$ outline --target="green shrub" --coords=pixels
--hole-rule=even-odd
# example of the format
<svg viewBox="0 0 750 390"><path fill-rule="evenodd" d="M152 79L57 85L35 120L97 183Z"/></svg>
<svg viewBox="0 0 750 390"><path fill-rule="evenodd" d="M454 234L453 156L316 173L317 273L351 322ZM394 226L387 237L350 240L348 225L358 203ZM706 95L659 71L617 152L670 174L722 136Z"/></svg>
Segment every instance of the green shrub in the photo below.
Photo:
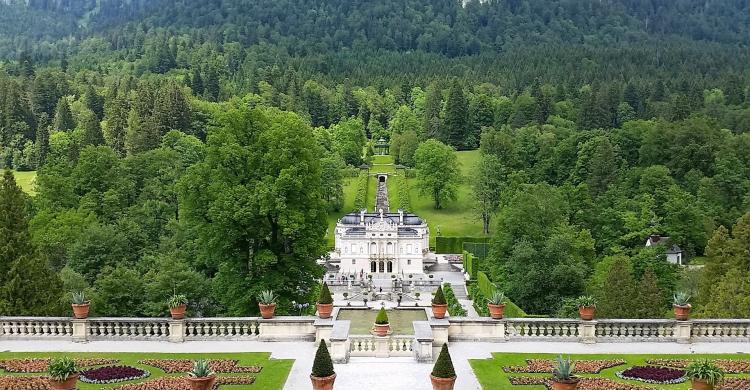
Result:
<svg viewBox="0 0 750 390"><path fill-rule="evenodd" d="M463 250L468 252L472 254L475 259L479 261L485 260L489 251L489 240L481 242L464 242L462 248Z"/></svg>
<svg viewBox="0 0 750 390"><path fill-rule="evenodd" d="M442 287L443 286L438 286L438 288L432 300L432 304L439 305L443 305L447 304Z"/></svg>
<svg viewBox="0 0 750 390"><path fill-rule="evenodd" d="M321 378L331 376L335 374L332 361L329 353L327 348L325 340L321 340L321 341L316 353L312 369L312 376Z"/></svg>
<svg viewBox="0 0 750 390"><path fill-rule="evenodd" d="M72 304L81 305L89 303L88 299L86 297L84 292L82 291L78 291L80 292L73 292L72 295Z"/></svg>
<svg viewBox="0 0 750 390"><path fill-rule="evenodd" d="M451 378L456 377L455 371L450 354L448 348L447 344L443 344L441 351L435 364L432 371L432 376L439 378Z"/></svg>
<svg viewBox="0 0 750 390"><path fill-rule="evenodd" d="M467 312L461 305L456 297L451 285L449 283L445 283L443 289L445 298L447 302L448 306L448 311L451 316L462 317L467 316Z"/></svg>
<svg viewBox="0 0 750 390"><path fill-rule="evenodd" d="M361 170L359 174L357 185L357 191L355 197L354 206L357 211L361 210L366 209L367 205L367 201L369 185L369 174L367 170Z"/></svg>
<svg viewBox="0 0 750 390"><path fill-rule="evenodd" d="M592 296L579 296L575 301L578 308L585 307L596 307L597 301L596 303L596 299Z"/></svg>
<svg viewBox="0 0 750 390"><path fill-rule="evenodd" d="M463 252L463 247L465 242L486 243L489 241L489 237L479 237L455 236L451 237L443 236L438 236L436 239L436 253L441 254L458 254Z"/></svg>
<svg viewBox="0 0 750 390"><path fill-rule="evenodd" d="M192 370L188 374L189 376L195 378L205 378L215 375L214 371L210 368L210 360L198 359L193 362L193 366Z"/></svg>
<svg viewBox="0 0 750 390"><path fill-rule="evenodd" d="M382 325L388 324L389 320L386 311L384 307L381 307L381 308L376 317L375 324Z"/></svg>
<svg viewBox="0 0 750 390"><path fill-rule="evenodd" d="M54 358L50 360L48 367L48 374L51 379L55 381L61 382L66 380L69 376L74 374L78 371L74 360L68 357L63 357L59 358Z"/></svg>
<svg viewBox="0 0 750 390"><path fill-rule="evenodd" d="M553 369L553 376L555 380L563 382L568 382L574 379L575 363L571 361L570 357L564 360L561 354L556 359L555 367Z"/></svg>
<svg viewBox="0 0 750 390"><path fill-rule="evenodd" d="M329 289L326 283L324 282L321 289L318 301L317 303L322 304L332 304L333 300Z"/></svg>
<svg viewBox="0 0 750 390"><path fill-rule="evenodd" d="M471 298L474 302L474 306L479 315L484 316L489 316L489 312L487 306L488 298L497 288L489 279L484 272L479 271L477 274L477 280L475 283L471 283L469 290ZM507 299L504 314L505 318L521 318L528 317L530 316L526 313L512 301Z"/></svg>
<svg viewBox="0 0 750 390"><path fill-rule="evenodd" d="M257 299L259 303L265 305L269 305L277 303L278 298L274 293L273 291L269 290L266 290L262 291L258 294Z"/></svg>
<svg viewBox="0 0 750 390"><path fill-rule="evenodd" d="M170 309L171 308L175 308L188 303L187 297L183 294L174 294L173 296L168 299L167 303Z"/></svg>
<svg viewBox="0 0 750 390"><path fill-rule="evenodd" d="M695 361L685 368L686 376L692 379L698 379L703 381L710 385L717 385L722 379L724 375L724 372L721 368L707 360L703 360L699 361Z"/></svg>
<svg viewBox="0 0 750 390"><path fill-rule="evenodd" d="M411 210L411 206L409 192L409 187L408 180L403 176L398 176L397 183L399 188L398 192L398 196L400 204L400 208L405 211Z"/></svg>

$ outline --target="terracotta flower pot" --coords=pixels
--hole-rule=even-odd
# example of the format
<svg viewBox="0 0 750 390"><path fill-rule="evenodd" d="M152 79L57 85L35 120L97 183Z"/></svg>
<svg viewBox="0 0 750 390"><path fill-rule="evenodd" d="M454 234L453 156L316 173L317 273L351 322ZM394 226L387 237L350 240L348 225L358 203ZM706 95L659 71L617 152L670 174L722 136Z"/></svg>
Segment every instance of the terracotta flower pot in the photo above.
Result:
<svg viewBox="0 0 750 390"><path fill-rule="evenodd" d="M318 313L319 318L323 319L330 318L333 310L333 304L323 304L317 303L316 305Z"/></svg>
<svg viewBox="0 0 750 390"><path fill-rule="evenodd" d="M581 320L583 320L588 321L593 320L595 312L595 306L584 306L579 308L579 315Z"/></svg>
<svg viewBox="0 0 750 390"><path fill-rule="evenodd" d="M172 319L181 319L185 318L185 314L187 306L188 305L184 304L176 307L170 307L170 311Z"/></svg>
<svg viewBox="0 0 750 390"><path fill-rule="evenodd" d="M316 377L312 375L310 376L312 384L313 390L332 390L333 388L336 377L336 373L328 377Z"/></svg>
<svg viewBox="0 0 750 390"><path fill-rule="evenodd" d="M713 390L714 386L709 384L702 380L698 379L692 379L691 382L691 389L694 390Z"/></svg>
<svg viewBox="0 0 750 390"><path fill-rule="evenodd" d="M382 337L387 336L388 333L390 329L390 325L388 324L375 324L374 327L374 332L376 336Z"/></svg>
<svg viewBox="0 0 750 390"><path fill-rule="evenodd" d="M430 377L432 384L433 390L453 390L455 384L456 378L455 376L451 378L441 378L430 375Z"/></svg>
<svg viewBox="0 0 750 390"><path fill-rule="evenodd" d="M492 319L502 319L504 315L505 304L497 305L488 303L487 305Z"/></svg>
<svg viewBox="0 0 750 390"><path fill-rule="evenodd" d="M71 304L75 319L84 319L88 317L90 308L90 303L87 303L83 304Z"/></svg>
<svg viewBox="0 0 750 390"><path fill-rule="evenodd" d="M564 382L560 382L556 380L552 379L552 389L555 390L573 390L577 389L580 381L578 378L568 381Z"/></svg>
<svg viewBox="0 0 750 390"><path fill-rule="evenodd" d="M448 304L439 305L437 304L432 304L432 308L433 316L437 319L442 319L444 318L447 311Z"/></svg>
<svg viewBox="0 0 750 390"><path fill-rule="evenodd" d="M50 379L49 381L51 389L56 390L74 390L79 377L78 373L69 376L66 380L61 382Z"/></svg>
<svg viewBox="0 0 750 390"><path fill-rule="evenodd" d="M691 310L691 306L689 303L688 305L682 306L677 305L673 305L673 308L676 320L680 321L684 321L688 320L690 315Z"/></svg>
<svg viewBox="0 0 750 390"><path fill-rule="evenodd" d="M189 382L191 390L211 390L213 387L216 380L216 375L211 375L213 376L196 378L194 377L188 377Z"/></svg>
<svg viewBox="0 0 750 390"><path fill-rule="evenodd" d="M259 304L259 308L263 319L269 319L273 318L275 311L276 305L275 303L273 304Z"/></svg>

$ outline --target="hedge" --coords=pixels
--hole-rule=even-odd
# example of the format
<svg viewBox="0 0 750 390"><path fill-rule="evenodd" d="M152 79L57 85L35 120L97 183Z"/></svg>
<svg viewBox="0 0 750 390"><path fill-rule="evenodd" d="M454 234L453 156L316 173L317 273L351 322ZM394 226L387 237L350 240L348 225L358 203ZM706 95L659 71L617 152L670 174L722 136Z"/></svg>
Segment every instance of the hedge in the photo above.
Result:
<svg viewBox="0 0 750 390"><path fill-rule="evenodd" d="M443 287L443 291L448 305L448 311L451 316L462 317L467 316L467 312L460 304L450 283L444 283Z"/></svg>
<svg viewBox="0 0 750 390"><path fill-rule="evenodd" d="M480 260L484 260L487 256L489 252L489 242L464 242L462 247L463 251L469 252L473 254L475 258Z"/></svg>
<svg viewBox="0 0 750 390"><path fill-rule="evenodd" d="M463 264L464 270L469 276L471 280L476 280L477 276L477 269L478 264L476 264L478 259L475 258L473 254L465 250L463 252Z"/></svg>
<svg viewBox="0 0 750 390"><path fill-rule="evenodd" d="M486 306L488 297L490 297L497 287L492 283L484 272L479 271L477 274L477 282L471 285L470 292L471 298L473 299L475 308L480 315L488 316L489 314ZM504 316L510 318L517 318L528 317L528 314L526 313L512 301L507 300Z"/></svg>
<svg viewBox="0 0 750 390"><path fill-rule="evenodd" d="M355 210L359 211L367 208L367 200L369 184L369 174L367 170L362 170L359 174L357 186L357 190L354 203Z"/></svg>
<svg viewBox="0 0 750 390"><path fill-rule="evenodd" d="M398 192L398 196L400 204L400 209L407 211L411 210L411 207L409 193L409 187L408 180L403 176L397 176L397 183L399 188Z"/></svg>
<svg viewBox="0 0 750 390"><path fill-rule="evenodd" d="M465 242L488 243L489 239L488 237L472 237L456 236L452 237L444 236L438 236L436 239L436 253L441 254L459 254L463 252L463 247Z"/></svg>

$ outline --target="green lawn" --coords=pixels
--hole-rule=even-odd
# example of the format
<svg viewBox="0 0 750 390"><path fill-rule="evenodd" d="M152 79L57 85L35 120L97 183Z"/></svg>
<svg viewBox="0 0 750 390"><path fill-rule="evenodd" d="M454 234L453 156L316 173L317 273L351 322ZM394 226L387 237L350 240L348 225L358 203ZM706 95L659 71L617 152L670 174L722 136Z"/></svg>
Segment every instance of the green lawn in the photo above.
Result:
<svg viewBox="0 0 750 390"><path fill-rule="evenodd" d="M512 386L509 381L509 376L548 377L549 374L509 373L504 372L502 368L506 366L524 366L526 359L554 359L557 355L549 354L526 354L504 353L493 353L491 359L477 359L469 361L471 366L483 389L488 390L500 389L537 390L545 390L544 386ZM750 356L735 354L713 355L604 355L587 354L585 355L571 355L572 360L617 359L623 359L627 364L603 370L600 374L583 374L582 377L597 377L610 379L656 389L673 390L681 390L690 389L689 382L673 385L650 385L636 381L625 381L616 377L615 373L634 365L645 365L647 359L739 359L750 360ZM748 374L741 375L728 375L728 377L741 377L750 378Z"/></svg>
<svg viewBox="0 0 750 390"><path fill-rule="evenodd" d="M27 171L21 172L15 171L14 175L18 184L23 191L31 195L35 195L34 186L34 181L36 177L36 171Z"/></svg>
<svg viewBox="0 0 750 390"><path fill-rule="evenodd" d="M253 385L237 386L221 386L227 389L282 389L294 362L290 359L270 359L270 353L241 353L201 354L165 354L143 353L7 353L0 353L0 359L39 358L48 358L58 356L68 356L74 358L104 358L119 359L119 365L127 365L149 370L152 376L140 381L132 381L106 385L87 384L79 381L76 387L80 390L90 390L116 387L124 384L142 382L169 375L157 368L136 363L142 359L195 359L199 358L212 359L234 359L239 360L239 366L248 366L253 365L262 366L261 372L256 374L221 374L219 375L236 376L251 375L257 377ZM0 369L0 375L23 375L36 376L41 374L7 374ZM173 376L182 374L168 374Z"/></svg>

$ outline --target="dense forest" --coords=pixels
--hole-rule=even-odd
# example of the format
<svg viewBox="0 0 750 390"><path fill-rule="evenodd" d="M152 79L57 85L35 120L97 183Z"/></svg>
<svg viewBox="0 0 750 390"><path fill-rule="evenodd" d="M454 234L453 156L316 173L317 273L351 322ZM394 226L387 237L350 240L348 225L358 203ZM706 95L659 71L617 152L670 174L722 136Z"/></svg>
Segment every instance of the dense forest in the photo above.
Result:
<svg viewBox="0 0 750 390"><path fill-rule="evenodd" d="M396 163L413 172L419 186L434 194L436 209L456 199L455 150L481 150L471 185L477 222L492 239L490 256L480 265L515 303L531 314L568 315L570 299L585 293L598 297L603 317L663 317L674 290L689 290L700 315L726 317L750 315L750 237L750 100L748 94L750 47L750 6L741 0L526 0L470 2L416 0L373 2L336 0L303 2L216 0L194 3L174 0L6 1L0 3L0 169L37 172L34 196L24 195L8 170L0 187L0 313L52 315L63 311L70 291L86 290L95 301L94 312L109 315L165 315L164 299L176 289L188 296L195 315L245 315L257 312L255 293L271 288L280 294L279 311L290 312L293 302L310 302L322 271L314 261L325 254L326 214L342 207L342 186L372 154L371 140L386 139ZM666 263L663 248L643 248L650 234L668 235L701 269L689 271ZM446 184L436 193L429 183Z"/></svg>

